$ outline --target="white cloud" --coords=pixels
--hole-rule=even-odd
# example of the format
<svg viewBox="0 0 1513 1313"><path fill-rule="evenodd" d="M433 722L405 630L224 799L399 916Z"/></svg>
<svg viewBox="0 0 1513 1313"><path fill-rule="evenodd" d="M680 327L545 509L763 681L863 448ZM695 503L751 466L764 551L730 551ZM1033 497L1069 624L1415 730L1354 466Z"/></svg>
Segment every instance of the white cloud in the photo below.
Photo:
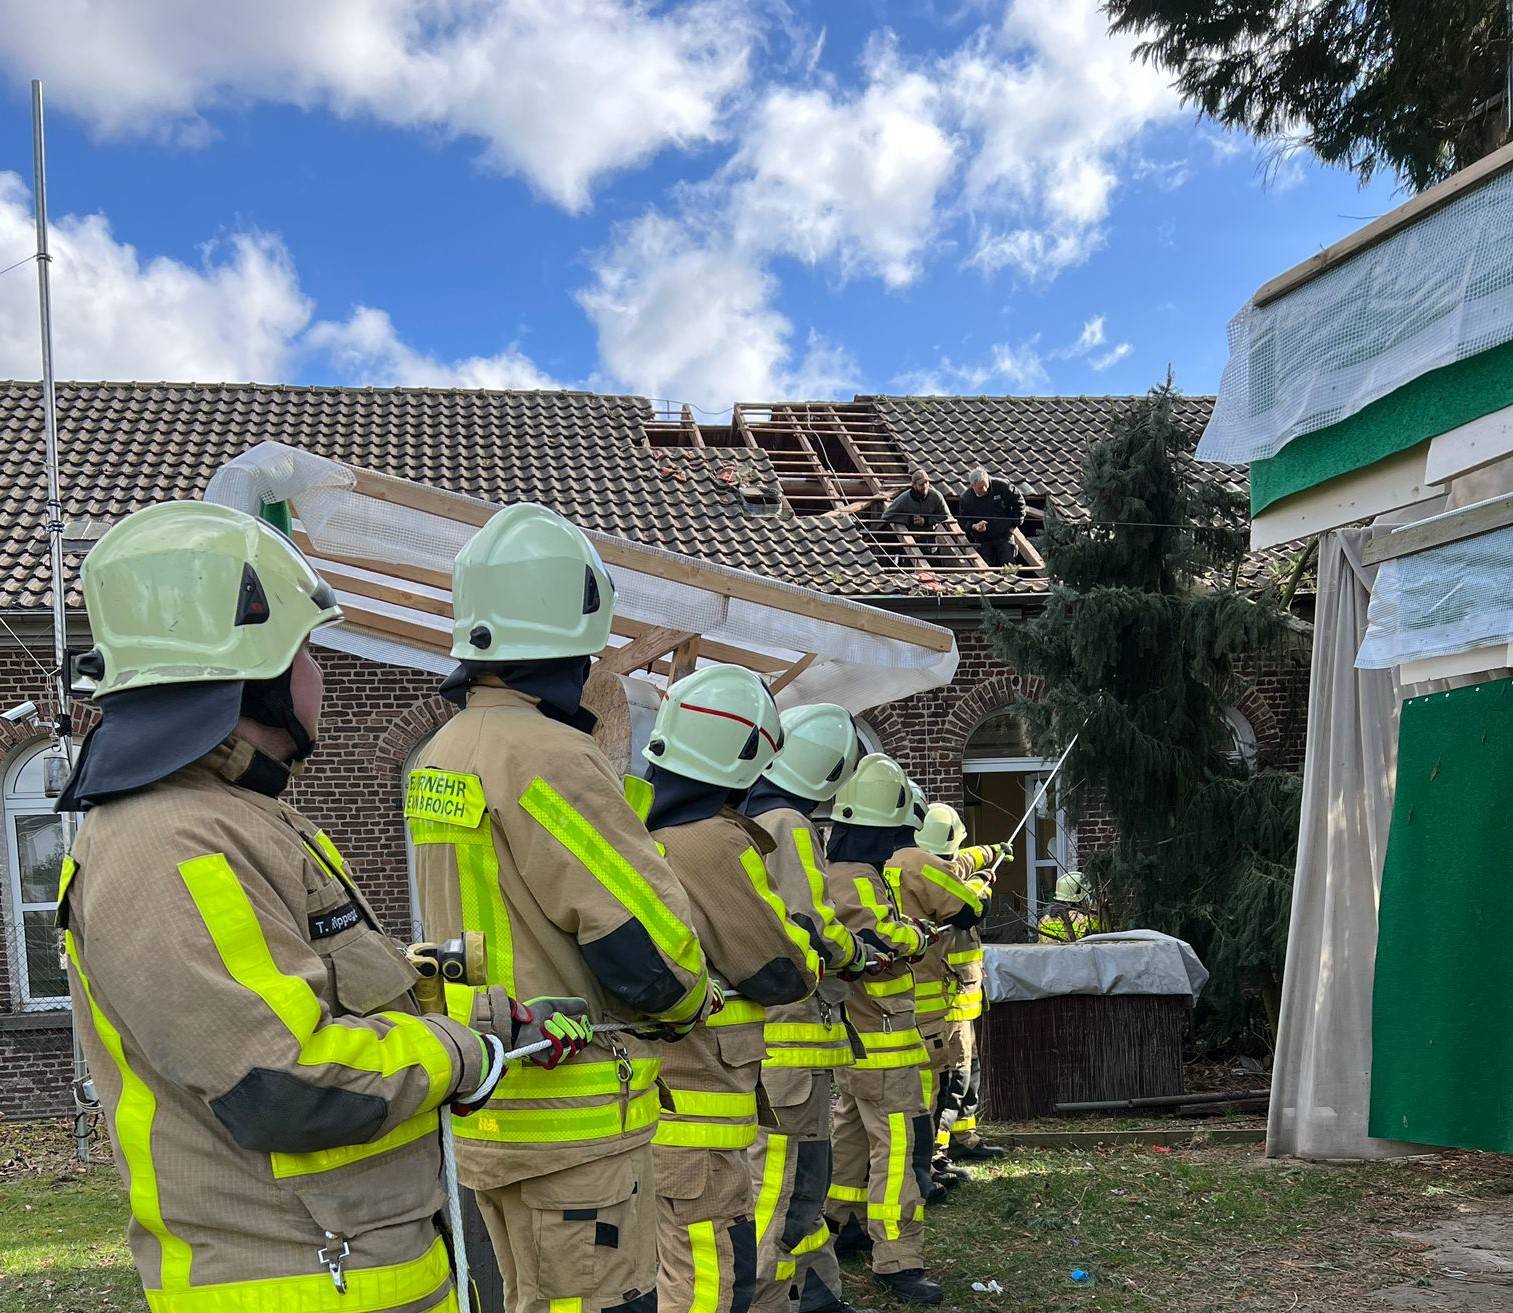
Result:
<svg viewBox="0 0 1513 1313"><path fill-rule="evenodd" d="M867 57L867 85L854 96L844 97L822 89L778 89L762 100L719 187L727 196L735 242L745 248L788 252L812 264L836 257L844 269L876 272L888 286L903 286L918 274L918 257L936 225L938 196L957 168L956 146L944 123L940 89L928 76L902 67L891 42L876 42Z"/></svg>
<svg viewBox="0 0 1513 1313"><path fill-rule="evenodd" d="M1133 352L1133 346L1127 342L1120 342L1108 352L1090 359L1089 363L1094 370L1101 372L1124 360Z"/></svg>
<svg viewBox="0 0 1513 1313"><path fill-rule="evenodd" d="M1124 359L1134 350L1129 342L1120 342L1107 351L1095 356L1091 354L1107 343L1106 316L1099 315L1086 320L1076 342L1049 352L1052 359L1065 360L1086 359L1094 371L1102 371Z"/></svg>
<svg viewBox="0 0 1513 1313"><path fill-rule="evenodd" d="M811 333L802 358L795 359L792 323L772 306L773 280L754 257L717 237L702 241L685 223L651 212L623 228L613 246L597 259L593 284L579 293L579 300L598 331L600 366L616 383L653 396L690 401L710 411L724 410L733 400L769 400L785 395L835 395L851 385L855 370L845 352Z"/></svg>
<svg viewBox="0 0 1513 1313"><path fill-rule="evenodd" d="M105 215L56 217L51 226L53 325L56 372L60 378L195 381L285 381L297 376L301 362L314 359L348 384L481 387L553 387L558 385L514 348L496 355L443 363L404 344L386 312L362 306L344 323L312 322L314 307L282 242L275 235L244 231L204 244L198 265L161 257L144 260L133 246L116 238ZM35 378L40 373L35 277L25 265L0 278L0 377ZM30 193L15 173L0 173L0 253L23 252L35 247Z"/></svg>
<svg viewBox="0 0 1513 1313"><path fill-rule="evenodd" d="M587 206L595 180L668 147L693 147L719 137L732 96L745 84L754 33L740 0L694 0L670 11L639 0L215 0L51 0L9 6L0 34L0 63L18 78L44 77L50 100L73 110L106 134L158 133L194 145L214 135L206 113L263 100L482 140L487 164L522 176L570 211Z"/></svg>
<svg viewBox="0 0 1513 1313"><path fill-rule="evenodd" d="M62 378L205 380L277 379L289 376L294 341L305 328L312 310L286 250L276 236L241 232L205 245L197 267L167 258L143 259L132 245L118 241L104 215L57 217L51 226L53 317L56 372ZM0 278L0 374L31 379L40 374L35 276L28 266ZM15 253L36 249L30 193L15 173L0 173L0 252Z"/></svg>
<svg viewBox="0 0 1513 1313"><path fill-rule="evenodd" d="M347 381L373 386L451 387L473 389L554 389L562 386L513 346L494 356L468 358L446 362L418 351L401 340L387 311L359 305L345 322L317 322L306 335L306 346L325 357L339 376Z"/></svg>
<svg viewBox="0 0 1513 1313"><path fill-rule="evenodd" d="M907 392L916 395L966 395L990 392L1028 393L1049 387L1051 380L1033 340L1019 345L995 344L983 361L957 363L944 355L935 367L899 375L894 382Z"/></svg>
<svg viewBox="0 0 1513 1313"><path fill-rule="evenodd" d="M1133 41L1107 35L1106 19L1095 0L1013 0L997 32L980 34L946 65L950 91L962 124L981 143L965 174L966 196L984 221L973 263L988 272L1011 266L1033 279L1047 279L1088 258L1101 244L1123 152L1144 129L1178 111L1179 103L1164 74L1133 58Z"/></svg>

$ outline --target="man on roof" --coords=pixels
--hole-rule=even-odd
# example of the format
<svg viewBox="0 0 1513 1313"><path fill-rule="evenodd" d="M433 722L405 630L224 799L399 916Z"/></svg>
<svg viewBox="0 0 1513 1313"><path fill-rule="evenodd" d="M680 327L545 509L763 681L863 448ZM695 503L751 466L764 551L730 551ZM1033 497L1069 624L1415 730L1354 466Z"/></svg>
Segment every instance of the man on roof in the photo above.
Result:
<svg viewBox="0 0 1513 1313"><path fill-rule="evenodd" d="M1018 555L1011 535L1024 521L1025 500L1008 480L991 477L986 467L977 467L969 473L968 484L958 499L958 519L969 540L988 564L995 567L1013 565Z"/></svg>
<svg viewBox="0 0 1513 1313"><path fill-rule="evenodd" d="M888 507L882 517L883 523L897 525L907 530L935 529L947 522L951 513L941 493L932 489L929 473L919 467L910 473L910 486L898 495Z"/></svg>

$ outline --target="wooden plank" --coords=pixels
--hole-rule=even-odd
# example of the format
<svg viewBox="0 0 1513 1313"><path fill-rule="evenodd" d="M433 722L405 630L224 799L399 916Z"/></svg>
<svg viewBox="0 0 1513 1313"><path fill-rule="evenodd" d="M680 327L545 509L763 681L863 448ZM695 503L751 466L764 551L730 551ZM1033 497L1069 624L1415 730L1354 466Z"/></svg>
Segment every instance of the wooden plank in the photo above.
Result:
<svg viewBox="0 0 1513 1313"><path fill-rule="evenodd" d="M851 502L844 505L822 513L819 518L830 518L855 514L876 504L880 499L880 495L873 495L865 499Z"/></svg>
<svg viewBox="0 0 1513 1313"><path fill-rule="evenodd" d="M1424 520L1372 539L1362 549L1362 564L1371 565L1487 534L1513 525L1513 492Z"/></svg>
<svg viewBox="0 0 1513 1313"><path fill-rule="evenodd" d="M1480 417L1434 437L1430 442L1425 471L1426 478L1436 483L1467 473L1513 454L1513 406Z"/></svg>
<svg viewBox="0 0 1513 1313"><path fill-rule="evenodd" d="M453 614L451 601L433 598L427 595L333 571L324 571L320 574L335 590L399 606L437 616L451 624Z"/></svg>
<svg viewBox="0 0 1513 1313"><path fill-rule="evenodd" d="M598 659L599 667L613 673L626 674L650 665L668 654L692 636L689 632L668 628L653 628L621 647L607 647Z"/></svg>
<svg viewBox="0 0 1513 1313"><path fill-rule="evenodd" d="M1404 662L1397 667L1397 679L1404 686L1477 674L1513 667L1513 646L1500 643L1495 645L1481 647L1468 652Z"/></svg>
<svg viewBox="0 0 1513 1313"><path fill-rule="evenodd" d="M768 685L769 691L774 697L791 683L811 665L817 657L815 653L806 653L800 659L789 666Z"/></svg>
<svg viewBox="0 0 1513 1313"><path fill-rule="evenodd" d="M789 613L802 615L856 631L894 639L939 652L949 652L955 641L949 630L864 605L856 607L809 589L790 590L755 573L719 571L693 558L677 555L665 556L623 538L589 534L605 562ZM348 467L356 479L356 491L384 502L426 512L461 523L481 526L500 508L480 499L452 495L356 467Z"/></svg>
<svg viewBox="0 0 1513 1313"><path fill-rule="evenodd" d="M1022 561L1033 569L1044 572L1045 564L1043 557L1018 527L1012 530L1011 537L1016 546Z"/></svg>
<svg viewBox="0 0 1513 1313"><path fill-rule="evenodd" d="M451 631L442 631L399 618L348 604L343 607L344 617L358 627L376 630L444 653L451 651Z"/></svg>
<svg viewBox="0 0 1513 1313"><path fill-rule="evenodd" d="M358 568L450 592L452 582L450 572L444 573L408 564L350 557L317 547L303 531L296 530L293 535L294 542L305 554L338 564Z"/></svg>
<svg viewBox="0 0 1513 1313"><path fill-rule="evenodd" d="M1104 1130L995 1133L992 1141L1008 1148L1037 1149L1092 1149L1102 1147L1185 1147L1249 1145L1265 1143L1266 1127L1220 1127L1216 1126L1125 1130Z"/></svg>
<svg viewBox="0 0 1513 1313"><path fill-rule="evenodd" d="M1271 506L1251 520L1251 550L1258 551L1294 541L1423 501L1444 491L1441 486L1430 483L1425 476L1427 441L1405 451L1302 491Z"/></svg>
<svg viewBox="0 0 1513 1313"><path fill-rule="evenodd" d="M671 683L694 672L700 652L700 640L698 636L691 636L676 647L672 655L672 662L669 677Z"/></svg>
<svg viewBox="0 0 1513 1313"><path fill-rule="evenodd" d="M762 675L769 675L786 669L789 662L782 657L763 652L752 651L713 641L701 637L701 654L711 660L740 665ZM612 623L613 632L635 639L652 630L655 626L623 616L616 615Z"/></svg>
<svg viewBox="0 0 1513 1313"><path fill-rule="evenodd" d="M1510 143L1442 182L1418 194L1405 203L1265 283L1257 290L1252 299L1255 305L1262 306L1296 290L1324 272L1361 253L1492 179L1513 165L1513 143Z"/></svg>

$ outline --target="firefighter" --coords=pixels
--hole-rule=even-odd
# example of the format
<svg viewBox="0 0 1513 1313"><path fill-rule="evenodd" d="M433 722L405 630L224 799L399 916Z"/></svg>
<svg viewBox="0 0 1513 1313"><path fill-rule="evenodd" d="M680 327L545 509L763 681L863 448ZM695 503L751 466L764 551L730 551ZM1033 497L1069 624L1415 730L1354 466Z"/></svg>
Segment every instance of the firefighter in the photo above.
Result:
<svg viewBox="0 0 1513 1313"><path fill-rule="evenodd" d="M853 1066L837 1070L838 1097L833 1128L834 1174L827 1200L827 1217L837 1232L838 1252L871 1251L871 1269L878 1283L906 1303L940 1303L942 1287L925 1275L922 1239L924 1203L913 1160L917 1123L924 1113L919 1069L928 1066L928 1054L916 1024L913 979L909 964L923 953L929 941L925 930L900 912L883 874L910 806L907 781L899 765L884 754L870 754L836 796L827 854L831 892L838 915L850 931L891 960L886 970L853 983L846 1010L863 1053Z"/></svg>
<svg viewBox="0 0 1513 1313"><path fill-rule="evenodd" d="M813 999L769 1010L761 1087L771 1108L771 1129L760 1127L749 1157L757 1202L758 1276L753 1308L760 1313L789 1313L796 1290L799 1313L857 1313L844 1299L832 1235L822 1215L832 1173L831 1127L832 1070L854 1062L843 1014L848 983L884 960L836 919L828 891L823 848L811 816L856 771L861 745L849 713L832 703L786 709L781 716L784 746L750 792L744 808L776 844L766 861L776 890L821 957L828 974Z"/></svg>
<svg viewBox="0 0 1513 1313"><path fill-rule="evenodd" d="M59 905L76 1026L110 1124L112 1148L131 1200L130 1247L154 1313L256 1313L270 1309L455 1310L447 1250L433 1220L442 1208L438 1109L479 1106L503 1074L505 1046L538 1038L555 1019L548 1008L532 1023L501 994L476 1030L450 1016L419 1016L410 992L417 975L385 934L331 839L279 798L315 746L323 683L307 644L314 628L341 618L332 594L288 540L268 525L233 509L176 501L131 514L103 537L83 565L83 587L96 649L79 664L95 678L102 720L86 739L59 810L89 809L61 875ZM521 1067L510 1078L547 1074Z"/></svg>
<svg viewBox="0 0 1513 1313"><path fill-rule="evenodd" d="M489 985L528 999L535 995L579 997L595 1017L610 1012L643 1024L640 1037L674 1039L690 1032L709 1004L709 978L686 896L590 735L595 719L580 703L591 657L608 642L614 599L612 582L593 546L577 528L547 508L521 502L501 510L462 548L453 567L455 672L442 685L444 695L465 707L429 741L409 779L406 802L426 934L434 940L477 929L486 934ZM480 1111L455 1121L460 1178L474 1190L508 1288L512 1313L596 1313L600 1309L651 1310L657 1293L651 1139L659 1114L658 1059L644 1042L600 1035L579 1059L554 1071L512 1070ZM451 1015L479 1023L489 1017L494 990L449 985Z"/></svg>
<svg viewBox="0 0 1513 1313"><path fill-rule="evenodd" d="M939 803L929 805L918 828L911 833L911 844L894 853L883 873L901 911L914 920L955 931L968 930L980 922L991 896L987 880L959 872L956 857L965 830L954 808ZM918 1027L929 1055L929 1065L920 1072L925 1113L916 1131L915 1162L928 1202L941 1198L945 1190L965 1179L965 1173L952 1167L944 1152L938 1152L937 1133L945 1072L958 1056L947 1016L959 981L946 960L951 934L936 939L913 967L915 1007Z"/></svg>
<svg viewBox="0 0 1513 1313"><path fill-rule="evenodd" d="M1038 938L1041 943L1064 943L1073 942L1101 931L1101 921L1091 906L1091 897L1086 881L1079 871L1070 871L1058 878L1054 900L1038 920Z"/></svg>
<svg viewBox="0 0 1513 1313"><path fill-rule="evenodd" d="M657 1307L665 1313L745 1313L752 1301L757 1269L755 1206L746 1153L755 1140L767 1005L794 1004L811 996L821 976L821 959L772 886L762 857L774 847L764 830L735 810L784 741L778 711L764 683L747 669L717 664L695 672L667 688L644 752L654 796L646 824L686 889L711 968L736 991L721 1010L664 1059L662 1077L671 1101L655 1135L659 1267Z"/></svg>

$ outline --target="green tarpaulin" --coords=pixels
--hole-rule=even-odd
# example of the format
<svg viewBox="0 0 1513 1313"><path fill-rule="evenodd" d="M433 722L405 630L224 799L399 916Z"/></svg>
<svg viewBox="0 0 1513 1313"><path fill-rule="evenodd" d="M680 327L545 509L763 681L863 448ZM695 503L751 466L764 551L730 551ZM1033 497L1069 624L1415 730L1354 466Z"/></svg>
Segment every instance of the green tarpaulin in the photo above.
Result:
<svg viewBox="0 0 1513 1313"><path fill-rule="evenodd" d="M1503 679L1410 700L1402 708L1396 790L1382 884L1373 1009L1371 1135L1398 1141L1513 1152L1513 832L1513 680Z"/></svg>

